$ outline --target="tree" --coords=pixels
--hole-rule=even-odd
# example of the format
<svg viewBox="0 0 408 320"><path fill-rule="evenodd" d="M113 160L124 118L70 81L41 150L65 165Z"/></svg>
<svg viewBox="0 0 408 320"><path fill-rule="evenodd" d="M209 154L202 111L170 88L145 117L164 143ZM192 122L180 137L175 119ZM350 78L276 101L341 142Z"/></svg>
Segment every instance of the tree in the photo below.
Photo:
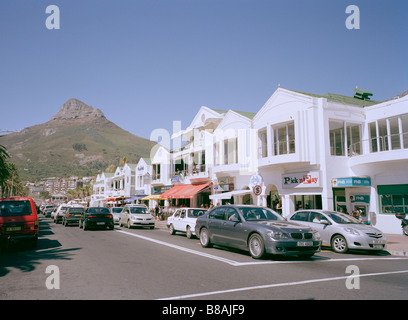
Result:
<svg viewBox="0 0 408 320"><path fill-rule="evenodd" d="M9 157L9 155L5 147L1 145L0 146L0 186L2 193L3 196L4 192L5 183L10 176L9 166L8 165L7 161Z"/></svg>

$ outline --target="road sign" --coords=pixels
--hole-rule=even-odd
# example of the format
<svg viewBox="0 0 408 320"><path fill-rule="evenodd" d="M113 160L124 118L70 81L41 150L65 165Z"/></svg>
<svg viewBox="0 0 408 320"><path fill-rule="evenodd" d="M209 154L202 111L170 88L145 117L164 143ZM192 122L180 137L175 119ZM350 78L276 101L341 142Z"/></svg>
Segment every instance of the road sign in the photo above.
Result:
<svg viewBox="0 0 408 320"><path fill-rule="evenodd" d="M253 191L256 196L259 196L262 192L262 187L260 185L256 185L253 187Z"/></svg>

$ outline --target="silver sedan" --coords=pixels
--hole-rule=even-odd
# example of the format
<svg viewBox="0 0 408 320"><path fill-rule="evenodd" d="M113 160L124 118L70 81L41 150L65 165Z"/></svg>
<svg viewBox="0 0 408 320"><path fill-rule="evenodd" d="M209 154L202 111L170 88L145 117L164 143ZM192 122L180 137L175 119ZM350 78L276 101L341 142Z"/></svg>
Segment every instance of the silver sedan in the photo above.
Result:
<svg viewBox="0 0 408 320"><path fill-rule="evenodd" d="M371 226L361 223L356 219L346 214L333 211L319 210L301 210L295 212L288 217L288 220L310 227L320 233L320 237L322 241L322 245L331 246L334 251L338 253L344 253L351 249L378 250L382 250L386 248L386 238L381 231Z"/></svg>

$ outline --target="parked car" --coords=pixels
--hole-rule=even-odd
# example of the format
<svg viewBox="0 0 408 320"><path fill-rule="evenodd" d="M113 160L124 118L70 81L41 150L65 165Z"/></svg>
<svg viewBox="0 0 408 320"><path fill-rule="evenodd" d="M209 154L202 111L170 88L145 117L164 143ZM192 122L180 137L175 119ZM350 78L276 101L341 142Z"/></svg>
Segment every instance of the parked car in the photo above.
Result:
<svg viewBox="0 0 408 320"><path fill-rule="evenodd" d="M136 226L141 227L148 227L151 229L155 229L155 219L149 212L145 205L127 204L125 206L120 214L119 226L121 227L125 225L129 228Z"/></svg>
<svg viewBox="0 0 408 320"><path fill-rule="evenodd" d="M174 214L167 219L167 226L170 230L170 234L173 235L177 232L181 232L186 233L187 238L191 238L196 235L195 230L196 221L198 217L203 215L208 209L196 208L178 208L174 213Z"/></svg>
<svg viewBox="0 0 408 320"><path fill-rule="evenodd" d="M123 208L121 207L112 207L108 210L110 210L110 212L113 216L114 220L114 224L119 224L120 216L121 211L122 213Z"/></svg>
<svg viewBox="0 0 408 320"><path fill-rule="evenodd" d="M52 212L53 212L56 207L55 205L48 205L44 207L43 213L45 216L46 217L50 217Z"/></svg>
<svg viewBox="0 0 408 320"><path fill-rule="evenodd" d="M300 210L295 212L288 217L289 220L310 227L319 232L322 241L322 245L331 246L334 251L338 253L344 253L351 249L378 250L382 250L386 248L386 238L381 231L371 226L362 223L356 219L346 214L334 211L318 210Z"/></svg>
<svg viewBox="0 0 408 320"><path fill-rule="evenodd" d="M62 220L62 224L65 226L67 226L71 224L79 224L80 219L82 215L85 211L85 208L80 206L73 206L68 208L67 209Z"/></svg>
<svg viewBox="0 0 408 320"><path fill-rule="evenodd" d="M108 208L102 207L89 207L81 216L79 222L79 227L84 229L82 230L87 230L93 228L100 228L113 230L114 226L113 217Z"/></svg>
<svg viewBox="0 0 408 320"><path fill-rule="evenodd" d="M4 198L0 199L0 243L7 246L10 242L19 241L26 241L30 244L32 248L36 248L38 239L39 225L35 204L32 198L26 197L14 197L10 198Z"/></svg>
<svg viewBox="0 0 408 320"><path fill-rule="evenodd" d="M295 255L305 258L311 257L320 250L321 243L318 232L314 231L309 227L305 227L295 223L286 221L283 217L271 209L248 205L227 205L223 206L218 206L210 210L204 215L197 218L195 230L196 234L199 235L201 245L208 248L214 244L236 248L248 251L254 259L259 259L263 257L268 253L278 255Z"/></svg>
<svg viewBox="0 0 408 320"><path fill-rule="evenodd" d="M55 210L51 213L51 217L56 224L57 224L63 220L63 216L64 217L66 212L70 206L65 204L62 204L58 206L56 210Z"/></svg>

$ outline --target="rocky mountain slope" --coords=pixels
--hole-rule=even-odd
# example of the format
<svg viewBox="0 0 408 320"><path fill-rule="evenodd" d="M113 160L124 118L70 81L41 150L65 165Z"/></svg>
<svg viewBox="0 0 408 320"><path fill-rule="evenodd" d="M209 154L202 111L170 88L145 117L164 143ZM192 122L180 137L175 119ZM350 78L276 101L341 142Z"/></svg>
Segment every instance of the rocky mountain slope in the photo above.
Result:
<svg viewBox="0 0 408 320"><path fill-rule="evenodd" d="M91 107L76 99L69 99L48 122L26 128L21 131L4 136L0 138L0 144L4 145L11 156L11 160L16 164L23 178L32 179L55 176L59 177L76 175L81 176L94 175L103 170L110 164L118 165L120 158L126 156L129 162L134 163L138 161L140 157L150 156L150 151L154 143L144 138L138 137L122 129L107 119L101 110Z"/></svg>

